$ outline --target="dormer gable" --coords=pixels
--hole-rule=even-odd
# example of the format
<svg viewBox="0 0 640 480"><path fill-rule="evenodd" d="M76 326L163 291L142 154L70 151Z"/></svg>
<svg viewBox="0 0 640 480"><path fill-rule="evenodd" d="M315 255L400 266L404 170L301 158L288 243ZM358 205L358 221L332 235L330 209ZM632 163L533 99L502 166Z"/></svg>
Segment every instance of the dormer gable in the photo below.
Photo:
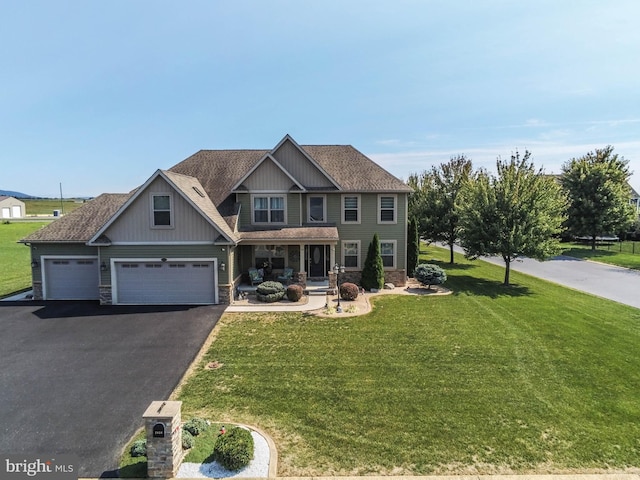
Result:
<svg viewBox="0 0 640 480"><path fill-rule="evenodd" d="M232 191L236 192L257 191L287 191L292 190L305 191L304 186L297 181L270 153L266 153L254 167L237 182Z"/></svg>
<svg viewBox="0 0 640 480"><path fill-rule="evenodd" d="M89 245L95 244L105 235L117 243L205 242L231 244L235 243L234 234L207 195L199 181L193 177L166 171L158 170L142 185L133 194L89 241Z"/></svg>

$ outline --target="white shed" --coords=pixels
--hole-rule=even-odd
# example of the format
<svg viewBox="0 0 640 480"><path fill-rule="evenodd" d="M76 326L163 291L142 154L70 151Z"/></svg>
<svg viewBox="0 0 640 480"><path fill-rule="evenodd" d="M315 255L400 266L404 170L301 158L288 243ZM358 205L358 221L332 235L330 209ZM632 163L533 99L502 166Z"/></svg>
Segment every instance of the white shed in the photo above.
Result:
<svg viewBox="0 0 640 480"><path fill-rule="evenodd" d="M24 218L26 215L25 207L25 203L13 197L9 196L0 195L0 219L9 219Z"/></svg>

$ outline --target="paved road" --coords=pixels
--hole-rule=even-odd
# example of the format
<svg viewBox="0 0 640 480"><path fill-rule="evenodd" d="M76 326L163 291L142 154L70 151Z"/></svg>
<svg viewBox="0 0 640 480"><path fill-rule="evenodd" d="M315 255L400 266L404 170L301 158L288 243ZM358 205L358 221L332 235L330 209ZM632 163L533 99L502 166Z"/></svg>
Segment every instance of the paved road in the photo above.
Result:
<svg viewBox="0 0 640 480"><path fill-rule="evenodd" d="M76 302L46 302L39 305L32 302L0 302L0 452L10 454L77 454L80 462L78 476L83 477L115 476L121 449L143 423L141 417L151 401L167 399L196 355L225 308L217 306L195 307L101 307L92 303Z"/></svg>
<svg viewBox="0 0 640 480"><path fill-rule="evenodd" d="M640 271L633 270L575 258L566 256L558 256L544 262L526 258L520 259L512 263L511 269L553 282L565 286L638 308L640 308ZM484 260L504 267L504 261L499 257L483 257ZM457 252L462 252L462 248L456 247Z"/></svg>

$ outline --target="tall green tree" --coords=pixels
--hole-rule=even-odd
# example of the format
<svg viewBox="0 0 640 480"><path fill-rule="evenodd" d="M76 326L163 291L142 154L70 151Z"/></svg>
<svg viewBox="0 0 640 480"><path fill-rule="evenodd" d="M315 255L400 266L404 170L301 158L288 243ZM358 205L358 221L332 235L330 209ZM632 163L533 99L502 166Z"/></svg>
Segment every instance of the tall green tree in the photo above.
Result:
<svg viewBox="0 0 640 480"><path fill-rule="evenodd" d="M565 201L558 184L551 178L542 174L542 170L536 170L533 163L529 161L531 154L527 151L521 159L518 152L508 161L497 160L497 175L493 176L484 171L478 172L463 191L460 204L461 242L467 257L472 259L488 255L500 255L505 263L504 285L509 285L511 262L522 256L543 260L562 251L556 236L561 232L564 217Z"/></svg>
<svg viewBox="0 0 640 480"><path fill-rule="evenodd" d="M412 216L409 221L408 225L407 240L407 274L413 277L413 273L418 264L420 248L418 226L417 220Z"/></svg>
<svg viewBox="0 0 640 480"><path fill-rule="evenodd" d="M565 225L570 233L576 236L585 236L590 238L591 248L595 250L597 237L623 231L632 225L635 219L634 208L629 204L630 190L628 182L631 175L627 161L613 153L614 147L609 146L588 153L583 157L571 159L562 166L561 183L567 195L569 203Z"/></svg>
<svg viewBox="0 0 640 480"><path fill-rule="evenodd" d="M381 253L379 238L376 232L371 242L370 242L367 255L362 272L361 284L366 290L377 289L382 289L384 285L384 268Z"/></svg>
<svg viewBox="0 0 640 480"><path fill-rule="evenodd" d="M460 235L460 224L458 199L463 188L472 173L472 162L462 154L452 158L446 163L435 166L419 175L413 173L409 178L409 185L415 190L410 199L410 212L418 218L420 235L430 241L438 241L446 243L450 250L450 263L454 264L454 246Z"/></svg>

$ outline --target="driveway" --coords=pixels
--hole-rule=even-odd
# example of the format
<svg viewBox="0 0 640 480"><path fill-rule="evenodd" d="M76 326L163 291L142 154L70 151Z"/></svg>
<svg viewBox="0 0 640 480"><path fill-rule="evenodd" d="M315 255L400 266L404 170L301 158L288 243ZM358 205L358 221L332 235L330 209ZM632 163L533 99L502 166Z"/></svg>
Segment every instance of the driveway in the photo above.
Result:
<svg viewBox="0 0 640 480"><path fill-rule="evenodd" d="M122 447L143 424L141 417L151 401L168 399L225 309L221 306L180 307L101 307L93 303L73 302L47 302L39 304L20 302L1 302L0 311L0 452L20 454L76 454L79 459L79 477L115 476Z"/></svg>
<svg viewBox="0 0 640 480"><path fill-rule="evenodd" d="M640 308L640 271L579 259L567 256L558 256L543 262L527 258L519 259L511 263L511 270L521 272L565 286L634 307ZM482 260L504 267L504 262L501 257L483 257ZM456 251L463 253L461 247L455 247Z"/></svg>

